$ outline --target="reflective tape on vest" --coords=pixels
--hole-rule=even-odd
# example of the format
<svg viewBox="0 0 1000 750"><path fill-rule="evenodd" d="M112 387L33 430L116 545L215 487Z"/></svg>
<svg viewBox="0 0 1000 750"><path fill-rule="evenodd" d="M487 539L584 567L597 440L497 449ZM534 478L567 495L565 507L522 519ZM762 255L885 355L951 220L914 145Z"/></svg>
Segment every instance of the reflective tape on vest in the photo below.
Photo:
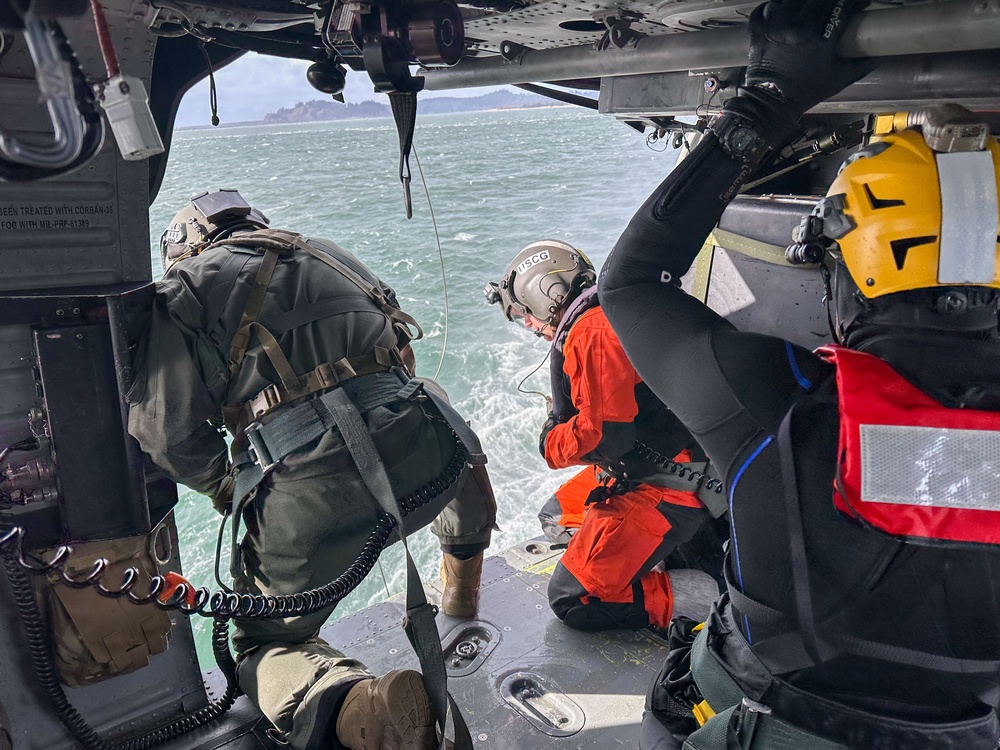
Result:
<svg viewBox="0 0 1000 750"><path fill-rule="evenodd" d="M817 352L835 365L840 422L838 454L841 458L833 499L837 509L893 536L949 541L1000 544L1000 412L946 408L907 381L888 364L874 356L838 347L824 347Z"/></svg>
<svg viewBox="0 0 1000 750"><path fill-rule="evenodd" d="M860 424L860 433L862 474L861 501L932 507L1000 511L1000 432L926 427Z"/></svg>

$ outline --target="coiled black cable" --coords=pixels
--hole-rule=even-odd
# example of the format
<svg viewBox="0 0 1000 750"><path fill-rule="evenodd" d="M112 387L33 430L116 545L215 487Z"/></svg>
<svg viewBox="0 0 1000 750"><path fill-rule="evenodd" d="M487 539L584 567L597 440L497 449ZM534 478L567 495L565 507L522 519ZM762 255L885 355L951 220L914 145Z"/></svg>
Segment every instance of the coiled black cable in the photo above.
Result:
<svg viewBox="0 0 1000 750"><path fill-rule="evenodd" d="M239 690L235 677L235 667L228 645L228 622L217 620L213 632L213 647L218 661L220 654L219 643L221 631L221 647L233 668L228 671L219 663L227 679L226 689L222 697L196 712L138 738L117 743L108 743L95 731L69 702L63 689L54 665L46 625L36 602L32 585L22 564L19 551L9 546L2 551L3 564L9 580L18 612L23 624L28 643L30 657L37 681L57 717L81 745L88 750L146 750L175 738L186 732L203 725L221 716L233 705Z"/></svg>
<svg viewBox="0 0 1000 750"><path fill-rule="evenodd" d="M706 481L699 487L721 494L724 488L722 480L712 477L705 473L695 470L684 464L675 461L659 453L650 447L636 441L634 448L643 459L650 461L669 473L696 483L705 477Z"/></svg>
<svg viewBox="0 0 1000 750"><path fill-rule="evenodd" d="M65 567L72 548L62 545L48 563L35 565L24 559L21 547L25 530L14 527L0 531L0 552L27 635L32 663L39 683L57 717L86 750L148 750L218 718L231 708L240 692L236 676L236 664L229 647L229 623L230 619L259 620L305 615L334 605L349 594L371 572L397 524L391 514L383 513L357 558L335 581L319 588L289 595L267 596L219 592L210 594L204 586L195 590L193 603L189 605L187 584L179 584L168 598L160 597L169 584L163 576L152 576L148 594L138 596L132 590L141 578L135 567L126 570L119 588L109 589L102 583L108 562L99 558L86 576L74 578L65 573ZM134 739L112 744L103 740L68 701L55 669L45 626L27 572L38 574L56 572L63 583L74 588L94 587L101 595L113 598L124 597L136 604L153 604L164 609L176 609L189 616L196 614L213 618L212 645L217 664L228 682L221 698L196 712ZM462 474L468 459L468 452L456 435L456 450L441 476L398 501L403 516L425 505L451 488Z"/></svg>

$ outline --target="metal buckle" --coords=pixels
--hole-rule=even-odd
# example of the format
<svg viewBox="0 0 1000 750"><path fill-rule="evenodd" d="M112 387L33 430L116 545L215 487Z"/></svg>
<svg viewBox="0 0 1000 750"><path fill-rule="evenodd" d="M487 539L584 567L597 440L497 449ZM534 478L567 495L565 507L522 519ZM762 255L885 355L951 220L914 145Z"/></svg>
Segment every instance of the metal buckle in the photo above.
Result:
<svg viewBox="0 0 1000 750"><path fill-rule="evenodd" d="M248 452L253 462L260 467L264 475L266 475L277 466L278 462L272 456L260 431L261 427L260 423L255 421L245 428L244 433L248 440Z"/></svg>
<svg viewBox="0 0 1000 750"><path fill-rule="evenodd" d="M770 715L772 711L771 707L753 700L745 696L742 698L742 704L748 711L765 715Z"/></svg>

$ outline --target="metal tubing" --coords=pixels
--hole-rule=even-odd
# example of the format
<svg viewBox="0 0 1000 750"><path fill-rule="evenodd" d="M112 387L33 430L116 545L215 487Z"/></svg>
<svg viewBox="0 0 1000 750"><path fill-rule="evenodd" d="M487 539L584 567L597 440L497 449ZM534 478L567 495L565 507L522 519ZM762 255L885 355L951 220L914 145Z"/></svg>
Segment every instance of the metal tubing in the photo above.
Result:
<svg viewBox="0 0 1000 750"><path fill-rule="evenodd" d="M643 37L632 50L612 48L598 52L594 45L527 51L516 61L508 61L499 56L464 60L450 68L421 70L427 90L440 90L495 85L559 81L578 78L632 75L650 73L739 67L746 64L748 49L747 29L741 28ZM994 0L955 0L951 2L865 12L852 25L841 44L840 51L846 57L877 57L1000 48L1000 4Z"/></svg>

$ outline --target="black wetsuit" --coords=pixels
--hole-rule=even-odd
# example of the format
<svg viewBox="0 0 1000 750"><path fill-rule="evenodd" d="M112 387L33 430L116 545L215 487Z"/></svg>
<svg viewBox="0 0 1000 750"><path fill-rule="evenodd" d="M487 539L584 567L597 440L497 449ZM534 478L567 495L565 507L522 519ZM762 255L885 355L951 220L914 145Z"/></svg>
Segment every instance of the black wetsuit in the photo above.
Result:
<svg viewBox="0 0 1000 750"><path fill-rule="evenodd" d="M778 338L743 332L679 288L677 280L686 273L741 180L742 165L725 154L712 132L701 143L653 193L627 227L601 272L600 285L603 307L639 375L688 428L724 474L732 517L731 575L737 588L757 601L794 616L796 610L789 539L794 535L782 489L778 431L793 404L791 435L815 621L820 622L853 602L844 627L851 635L929 653L974 660L1000 659L1000 548L983 546L959 548L905 543L863 527L837 512L832 501L839 423L832 367L809 351ZM819 664L786 672L783 679L806 692L885 716L921 722L945 722L986 715L1000 704L1000 673L961 674L842 654ZM751 645L795 626L771 625L734 607L732 618ZM757 654L772 671L782 671L781 654ZM786 717L816 731L824 718Z"/></svg>

